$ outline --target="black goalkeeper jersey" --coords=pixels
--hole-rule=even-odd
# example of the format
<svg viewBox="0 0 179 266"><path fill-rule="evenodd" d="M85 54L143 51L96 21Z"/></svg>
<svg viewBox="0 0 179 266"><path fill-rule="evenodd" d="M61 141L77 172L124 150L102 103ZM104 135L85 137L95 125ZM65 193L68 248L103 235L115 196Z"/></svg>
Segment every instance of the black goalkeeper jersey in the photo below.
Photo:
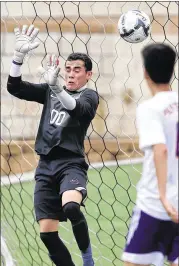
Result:
<svg viewBox="0 0 179 266"><path fill-rule="evenodd" d="M95 115L98 105L99 101L98 94L91 89L87 88L79 92L71 92L67 91L71 96L75 98L76 102L76 107L71 111L65 109L54 93L51 90L47 83L41 84L35 84L27 82L21 80L21 77L13 77L9 76L7 85L7 89L9 93L20 99L23 99L29 101L34 101L43 104L43 109L40 122L36 140L35 145L35 149L38 155L46 155L53 151L53 149L60 148L64 149L69 152L84 157L84 141L87 130L91 122Z"/></svg>

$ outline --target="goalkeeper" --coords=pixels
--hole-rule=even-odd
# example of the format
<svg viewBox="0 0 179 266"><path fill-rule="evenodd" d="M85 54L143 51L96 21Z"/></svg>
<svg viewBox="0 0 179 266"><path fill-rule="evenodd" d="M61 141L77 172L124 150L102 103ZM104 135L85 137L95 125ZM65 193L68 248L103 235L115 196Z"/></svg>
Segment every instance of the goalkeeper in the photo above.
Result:
<svg viewBox="0 0 179 266"><path fill-rule="evenodd" d="M22 80L21 75L21 68L25 55L30 51L38 47L39 43L34 40L37 37L39 30L32 25L29 27L24 25L21 32L19 28L14 29L16 40L14 55L8 79L7 88L8 92L18 98L43 104L43 109L35 145L35 149L40 158L38 166L36 170L35 177L36 184L34 194L34 202L36 218L40 226L40 237L48 250L49 256L56 266L74 266L70 253L58 235L58 228L59 222L70 220L72 225L73 232L82 255L84 266L94 266L87 223L85 218L80 209L87 194L86 188L88 164L85 162L84 149L84 139L88 128L95 115L99 101L97 93L87 87L87 83L92 75L92 63L90 59L86 54L78 53L69 54L65 64L65 77L66 87L62 87L58 81L58 77L60 70L58 59L54 56L49 57L46 69L42 68L39 70L47 83L41 84L34 84Z"/></svg>

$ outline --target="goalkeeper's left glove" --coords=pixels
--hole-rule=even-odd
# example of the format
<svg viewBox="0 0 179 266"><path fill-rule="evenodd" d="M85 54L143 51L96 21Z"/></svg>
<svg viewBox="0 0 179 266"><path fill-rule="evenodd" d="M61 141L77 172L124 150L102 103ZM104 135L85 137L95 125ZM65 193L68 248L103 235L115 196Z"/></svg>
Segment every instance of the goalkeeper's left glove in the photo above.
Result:
<svg viewBox="0 0 179 266"><path fill-rule="evenodd" d="M37 36L39 32L39 29L35 28L34 29L34 25L30 25L29 28L27 25L23 25L22 30L21 32L19 28L15 28L14 31L16 39L14 54L13 59L14 63L21 65L22 65L25 55L30 51L38 47L40 43L38 42L34 42L34 40Z"/></svg>

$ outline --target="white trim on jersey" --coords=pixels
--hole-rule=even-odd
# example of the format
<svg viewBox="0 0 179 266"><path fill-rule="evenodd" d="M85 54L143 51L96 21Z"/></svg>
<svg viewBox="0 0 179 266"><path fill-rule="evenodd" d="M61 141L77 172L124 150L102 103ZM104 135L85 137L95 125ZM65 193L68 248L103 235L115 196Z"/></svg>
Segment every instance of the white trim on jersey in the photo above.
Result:
<svg viewBox="0 0 179 266"><path fill-rule="evenodd" d="M172 263L177 264L179 263L179 257Z"/></svg>
<svg viewBox="0 0 179 266"><path fill-rule="evenodd" d="M141 211L140 209L135 207L134 209L134 213L132 217L129 230L127 238L127 245L129 245L133 237L135 232L137 229L138 228L141 215Z"/></svg>
<svg viewBox="0 0 179 266"><path fill-rule="evenodd" d="M136 254L132 253L124 252L122 256L122 259L123 261L132 263L148 265L149 264L154 264L156 266L163 266L164 264L164 255L160 252L153 252L146 254Z"/></svg>
<svg viewBox="0 0 179 266"><path fill-rule="evenodd" d="M76 187L75 190L79 191L86 190L86 188L82 187Z"/></svg>
<svg viewBox="0 0 179 266"><path fill-rule="evenodd" d="M179 263L179 257L173 262L171 263L176 264L178 265Z"/></svg>

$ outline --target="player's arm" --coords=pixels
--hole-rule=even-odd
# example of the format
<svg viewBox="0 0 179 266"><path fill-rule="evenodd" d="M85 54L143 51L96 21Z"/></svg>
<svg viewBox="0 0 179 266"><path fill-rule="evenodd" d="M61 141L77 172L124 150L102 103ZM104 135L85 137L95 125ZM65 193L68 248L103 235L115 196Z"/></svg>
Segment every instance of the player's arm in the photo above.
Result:
<svg viewBox="0 0 179 266"><path fill-rule="evenodd" d="M97 93L94 91L90 89L85 90L80 97L81 98L75 99L70 95L59 85L58 87L53 87L51 86L52 91L57 95L57 97L64 107L69 111L70 115L78 117L84 117L91 120L94 118L99 102L99 98ZM58 89L61 88L60 90Z"/></svg>
<svg viewBox="0 0 179 266"><path fill-rule="evenodd" d="M163 129L162 120L159 113L155 110L144 105L142 105L138 107L137 114L137 122L139 137L139 142L140 148L144 150L147 148L153 148L154 164L155 162L156 173L158 180L159 195L160 199L161 199L165 198L166 194L167 172L167 154L166 141Z"/></svg>
<svg viewBox="0 0 179 266"><path fill-rule="evenodd" d="M166 198L166 192L167 174L167 148L165 144L157 144L153 146L154 160L156 171L156 176L157 174L159 192L160 199L163 203Z"/></svg>
<svg viewBox="0 0 179 266"><path fill-rule="evenodd" d="M45 100L47 91L48 90L48 86L46 83L42 84L36 84L24 81L21 80L21 76L17 77L13 77L10 75L9 74L7 85L7 89L10 94L20 99L23 99L29 101L34 101L43 104Z"/></svg>
<svg viewBox="0 0 179 266"><path fill-rule="evenodd" d="M86 119L90 119L91 121L94 117L96 113L97 108L99 103L99 99L98 94L94 91L90 89L85 90L80 98L76 100L76 105L72 112L71 113L72 115L80 117L84 117Z"/></svg>
<svg viewBox="0 0 179 266"><path fill-rule="evenodd" d="M92 120L94 117L99 103L99 99L98 94L94 91L90 89L85 90L82 94L81 97L75 100L72 96L67 93L63 88L59 91L59 87L58 85L57 89L51 87L53 91L57 96L59 100L68 111L69 111L70 115L78 117L81 117Z"/></svg>
<svg viewBox="0 0 179 266"><path fill-rule="evenodd" d="M14 29L16 40L14 54L10 70L10 74L8 78L7 87L8 92L16 97L30 101L35 101L40 103L44 103L45 98L48 86L47 84L35 84L28 82L22 81L21 76L21 69L23 62L24 58L28 52L38 47L39 43L34 41L38 34L39 30L32 25L29 28L27 25L23 25L22 30L21 32L19 28Z"/></svg>
<svg viewBox="0 0 179 266"><path fill-rule="evenodd" d="M154 160L158 182L159 193L160 199L165 209L174 222L178 223L178 213L176 209L171 205L166 196L166 192L167 176L167 159L168 155L167 152L167 148L165 144L157 144L153 146Z"/></svg>

